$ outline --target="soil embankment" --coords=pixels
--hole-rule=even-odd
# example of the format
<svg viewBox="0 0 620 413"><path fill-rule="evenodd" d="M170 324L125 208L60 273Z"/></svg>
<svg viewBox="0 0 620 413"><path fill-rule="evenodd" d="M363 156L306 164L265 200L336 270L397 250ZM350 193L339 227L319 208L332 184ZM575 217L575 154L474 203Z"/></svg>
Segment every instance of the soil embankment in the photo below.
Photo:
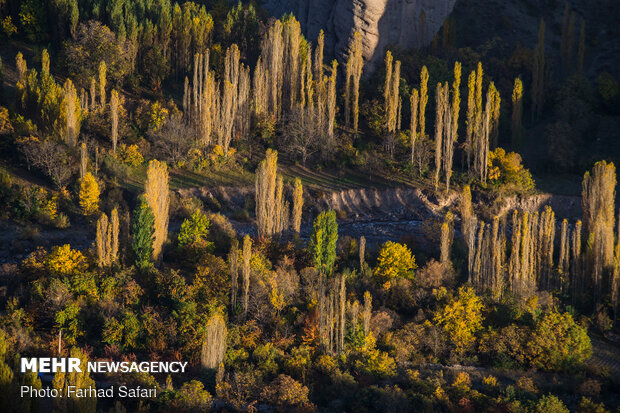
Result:
<svg viewBox="0 0 620 413"><path fill-rule="evenodd" d="M456 192L438 196L417 188L395 188L379 189L365 188L330 192L308 191L305 196L304 217L300 236L305 239L310 235L314 218L323 210L332 209L337 212L340 235L356 238L365 236L370 247L388 240L401 240L409 237L418 238L423 237L422 223L427 220L441 220L448 210L457 212L459 196ZM27 234L15 224L3 223L0 238L0 264L19 262L40 245L47 248L68 243L80 250L90 248L94 239L94 229L87 225L75 225L63 230L45 229ZM205 209L219 212L228 217L236 231L241 234L255 234L255 224L253 219L237 219L237 212L244 210L251 216L253 215L254 189L250 187L196 187L175 191L180 198L196 197L204 204ZM566 217L571 221L581 217L581 201L579 197L545 194L506 197L489 207L482 201L473 208L482 212L482 219L488 219L493 215L504 215L515 209L535 211L550 205L556 213L558 221ZM171 229L180 227L174 218L170 225Z"/></svg>

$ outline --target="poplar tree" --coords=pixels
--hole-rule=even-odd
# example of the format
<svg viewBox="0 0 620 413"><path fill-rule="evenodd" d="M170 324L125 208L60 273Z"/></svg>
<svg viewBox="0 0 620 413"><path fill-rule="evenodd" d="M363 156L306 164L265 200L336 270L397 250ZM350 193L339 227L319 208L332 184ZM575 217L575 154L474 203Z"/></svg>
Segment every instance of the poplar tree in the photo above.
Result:
<svg viewBox="0 0 620 413"><path fill-rule="evenodd" d="M414 88L412 91L410 99L411 114L410 125L410 133L411 155L411 165L415 164L414 163L415 151L415 147L417 135L418 116L419 94L418 90Z"/></svg>
<svg viewBox="0 0 620 413"><path fill-rule="evenodd" d="M489 140L494 148L498 147L499 129L500 108L501 104L501 97L495 85L492 81L489 86L489 95L492 100L491 107L489 131Z"/></svg>
<svg viewBox="0 0 620 413"><path fill-rule="evenodd" d="M420 81L420 98L419 103L420 107L418 117L419 115L420 138L423 139L426 135L426 108L428 101L428 84L429 76L428 69L424 65L421 70Z"/></svg>
<svg viewBox="0 0 620 413"><path fill-rule="evenodd" d="M521 222L519 218L518 210L514 210L512 216L512 228L511 249L508 267L509 287L511 291L516 294L521 293L521 269L520 265L521 261L520 259L522 242L521 241Z"/></svg>
<svg viewBox="0 0 620 413"><path fill-rule="evenodd" d="M384 99L385 128L388 133L393 133L396 131L397 121L397 113L399 97L400 69L400 60L394 63L392 54L388 49L385 59L386 70L383 95Z"/></svg>
<svg viewBox="0 0 620 413"><path fill-rule="evenodd" d="M86 143L82 142L80 146L80 179L84 179L83 178L87 171L87 167L88 157Z"/></svg>
<svg viewBox="0 0 620 413"><path fill-rule="evenodd" d="M328 120L327 124L328 131L327 131L330 144L329 145L330 149L335 147L334 137L335 121L337 106L336 92L337 70L338 64L337 60L333 60L331 67L331 73L329 79L328 91L327 108L327 112Z"/></svg>
<svg viewBox="0 0 620 413"><path fill-rule="evenodd" d="M314 222L313 229L308 246L308 250L312 257L314 267L318 270L321 275L327 277L331 276L336 258L336 247L338 236L338 228L335 211L331 210L320 213Z"/></svg>
<svg viewBox="0 0 620 413"><path fill-rule="evenodd" d="M243 296L243 310L244 316L247 316L248 307L249 299L250 275L250 267L252 252L252 241L249 235L245 235L243 243L243 250L242 254L243 264L242 268Z"/></svg>
<svg viewBox="0 0 620 413"><path fill-rule="evenodd" d="M50 57L48 52L46 48L42 51L41 60L41 74L49 75L50 67Z"/></svg>
<svg viewBox="0 0 620 413"><path fill-rule="evenodd" d="M159 262L161 259L162 248L167 238L168 233L169 207L170 200L169 195L169 182L168 169L166 164L157 160L151 160L148 165L144 196L149 205L152 210L154 217L154 228L153 253L152 257L154 262Z"/></svg>
<svg viewBox="0 0 620 413"><path fill-rule="evenodd" d="M361 236L359 242L359 249L358 253L359 257L360 271L363 276L365 269L366 265L365 258L366 240L364 236Z"/></svg>
<svg viewBox="0 0 620 413"><path fill-rule="evenodd" d="M201 364L203 368L212 369L218 369L224 360L226 347L227 332L226 323L222 314L218 312L210 317L207 322L205 327L205 331L202 343L201 356Z"/></svg>
<svg viewBox="0 0 620 413"><path fill-rule="evenodd" d="M461 102L460 91L462 72L462 68L461 63L457 61L454 66L454 80L452 86L451 120L451 141L455 143L458 141L458 124L460 112L460 106Z"/></svg>
<svg viewBox="0 0 620 413"><path fill-rule="evenodd" d="M541 286L545 288L549 291L559 291L561 287L561 283L554 277L554 265L553 261L555 241L555 215L550 206L546 206L544 210L540 215L538 231L537 261L538 273L542 281Z"/></svg>
<svg viewBox="0 0 620 413"><path fill-rule="evenodd" d="M475 124L476 105L475 94L476 76L476 72L472 71L468 78L468 94L467 107L466 130L466 135L465 150L467 157L467 164L468 168L471 168L471 163L473 151L473 139Z"/></svg>
<svg viewBox="0 0 620 413"><path fill-rule="evenodd" d="M214 118L218 115L215 114L215 108L217 88L213 72L208 71L203 83L202 100L200 118L200 143L204 148L211 144Z"/></svg>
<svg viewBox="0 0 620 413"><path fill-rule="evenodd" d="M118 261L119 237L119 220L117 208L114 208L111 213L109 221L107 215L103 212L97 222L96 231L96 244L97 262L100 267L105 267L111 265Z"/></svg>
<svg viewBox="0 0 620 413"><path fill-rule="evenodd" d="M119 104L119 99L118 92L114 89L111 93L110 107L111 129L111 137L113 152L115 155L117 146L118 138L118 120Z"/></svg>
<svg viewBox="0 0 620 413"><path fill-rule="evenodd" d="M587 171L584 176L582 186L582 204L587 243L587 253L589 265L588 269L592 275L592 283L594 287L594 299L595 303L600 299L603 289L603 274L613 266L614 252L615 204L616 171L614 164L601 161L595 164L591 172Z"/></svg>
<svg viewBox="0 0 620 413"><path fill-rule="evenodd" d="M25 105L27 81L27 64L21 52L18 52L15 59L16 61L17 78L16 87L16 98L17 104L23 108Z"/></svg>
<svg viewBox="0 0 620 413"><path fill-rule="evenodd" d="M370 332L370 323L372 315L372 295L367 290L364 294L363 320L363 324L364 334L367 337Z"/></svg>
<svg viewBox="0 0 620 413"><path fill-rule="evenodd" d="M90 77L90 101L91 99L90 106L93 111L94 110L96 106L96 81L94 77Z"/></svg>
<svg viewBox="0 0 620 413"><path fill-rule="evenodd" d="M460 198L459 207L460 212L461 216L461 231L465 239L469 238L470 231L473 230L472 226L473 212L471 190L469 185L464 185Z"/></svg>
<svg viewBox="0 0 620 413"><path fill-rule="evenodd" d="M473 105L474 109L473 114L472 139L473 167L474 171L478 176L481 181L485 181L483 177L485 165L481 165L484 162L483 155L485 135L488 129L488 121L490 110L490 100L487 94L487 107L485 112L483 112L482 95L483 76L484 74L481 62L478 62L474 84L474 91L473 95L474 99Z"/></svg>
<svg viewBox="0 0 620 413"><path fill-rule="evenodd" d="M315 48L314 63L314 78L319 80L323 77L324 41L324 31L320 30L317 40L317 47Z"/></svg>
<svg viewBox="0 0 620 413"><path fill-rule="evenodd" d="M304 200L303 199L303 188L302 183L300 178L295 178L294 184L293 201L292 227L293 231L299 235L302 218L302 212Z"/></svg>
<svg viewBox="0 0 620 413"><path fill-rule="evenodd" d="M89 110L88 94L84 88L80 88L80 108L83 114L87 114Z"/></svg>
<svg viewBox="0 0 620 413"><path fill-rule="evenodd" d="M17 78L18 83L21 83L22 87L25 87L26 82L27 68L27 64L21 52L16 53L16 60Z"/></svg>
<svg viewBox="0 0 620 413"><path fill-rule="evenodd" d="M562 290L563 293L567 293L568 289L570 272L570 238L568 220L564 218L561 225L558 265L558 270L560 278Z"/></svg>
<svg viewBox="0 0 620 413"><path fill-rule="evenodd" d="M68 146L74 147L77 143L77 137L79 133L80 107L75 87L70 79L67 79L63 87L64 95L64 105L66 124L65 141Z"/></svg>
<svg viewBox="0 0 620 413"><path fill-rule="evenodd" d="M288 110L290 110L296 105L300 89L299 67L300 63L299 59L300 53L300 41L302 37L300 24L298 20L291 16L284 21L284 34L285 50L284 50L286 66L284 71L284 75L286 79L287 88L286 88L288 100Z"/></svg>
<svg viewBox="0 0 620 413"><path fill-rule="evenodd" d="M577 298L582 296L585 287L583 266L582 253L582 247L581 243L582 239L582 221L578 220L575 224L571 238L571 271L570 278L573 302Z"/></svg>
<svg viewBox="0 0 620 413"><path fill-rule="evenodd" d="M494 117L495 108L498 103L498 97L493 83L491 83L486 96L486 102L484 111L481 110L482 104L482 99L476 96L477 101L476 106L475 124L473 144L474 148L474 158L473 169L481 183L486 184L488 168L489 143ZM481 67L480 65L477 79L482 77Z"/></svg>
<svg viewBox="0 0 620 413"><path fill-rule="evenodd" d="M99 65L98 73L99 81L99 86L100 104L101 108L104 108L106 103L106 90L105 92L106 84L106 70L107 70L105 61L102 60Z"/></svg>
<svg viewBox="0 0 620 413"><path fill-rule="evenodd" d="M521 124L522 120L523 98L523 84L520 78L516 78L514 82L512 97L512 140L513 148L520 146L521 140Z"/></svg>
<svg viewBox="0 0 620 413"><path fill-rule="evenodd" d="M238 269L239 257L238 242L237 238L233 238L228 256L228 260L230 275L231 290L230 297L231 310L233 313L236 311L237 303L238 287L238 283L239 267Z"/></svg>
<svg viewBox="0 0 620 413"><path fill-rule="evenodd" d="M345 99L345 119L347 126L351 126L351 118L354 133L357 133L358 127L359 105L359 86L363 67L362 42L361 33L355 32L349 46L349 53L346 68Z"/></svg>
<svg viewBox="0 0 620 413"><path fill-rule="evenodd" d="M477 218L474 214L470 219L469 229L466 235L466 241L468 253L468 282L474 282L475 274L476 245L476 236L478 235L478 231L479 227ZM481 222L479 226L484 227L485 222Z"/></svg>
<svg viewBox="0 0 620 413"><path fill-rule="evenodd" d="M450 252L453 240L454 233L453 224L453 215L450 211L446 215L441 227L440 248L440 262L443 264L448 264L450 261Z"/></svg>
<svg viewBox="0 0 620 413"><path fill-rule="evenodd" d="M458 139L458 123L460 108L460 104L461 100L460 95L461 71L461 66L460 62L455 62L454 69L454 80L452 86L452 101L449 110L447 108L447 102L448 88L446 87L444 91L446 95L446 111L447 115L444 145L444 173L446 181L446 192L449 192L452 173L453 163L454 146Z"/></svg>
<svg viewBox="0 0 620 413"><path fill-rule="evenodd" d="M262 57L259 57L255 67L253 80L252 97L253 95L252 107L255 114L258 118L264 118L267 114L268 100L266 71L265 64L262 60Z"/></svg>
<svg viewBox="0 0 620 413"><path fill-rule="evenodd" d="M280 233L288 227L289 221L289 203L284 201L283 186L283 180L277 173L277 152L268 148L265 159L260 164L257 170L255 186L256 190L256 217L259 235L268 237Z"/></svg>
<svg viewBox="0 0 620 413"><path fill-rule="evenodd" d="M339 336L337 350L338 353L342 352L344 349L345 327L346 321L345 315L346 303L346 286L344 273L340 275L339 302L339 318L338 322L339 328Z"/></svg>
<svg viewBox="0 0 620 413"><path fill-rule="evenodd" d="M153 255L153 248L155 229L155 218L152 210L143 194L138 199L138 203L132 215L131 231L132 233L132 246L135 256L135 263L138 268L142 270L148 268L151 264L151 259Z"/></svg>
<svg viewBox="0 0 620 413"><path fill-rule="evenodd" d="M439 177L441 168L442 152L444 133L445 129L446 99L446 95L442 84L438 82L436 90L436 105L435 128L435 175L434 182L436 191L439 183Z"/></svg>
<svg viewBox="0 0 620 413"><path fill-rule="evenodd" d="M284 51L283 26L280 20L276 20L273 25L269 27L267 36L263 41L261 48L261 54L265 68L265 74L267 86L265 89L267 92L269 113L276 119L279 119L281 112L281 108L282 92L284 80Z"/></svg>

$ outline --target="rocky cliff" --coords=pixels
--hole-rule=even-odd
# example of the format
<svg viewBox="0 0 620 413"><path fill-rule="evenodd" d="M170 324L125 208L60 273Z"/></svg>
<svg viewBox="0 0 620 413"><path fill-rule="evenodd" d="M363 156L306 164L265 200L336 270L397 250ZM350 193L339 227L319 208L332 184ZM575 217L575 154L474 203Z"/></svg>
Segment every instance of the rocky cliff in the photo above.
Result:
<svg viewBox="0 0 620 413"><path fill-rule="evenodd" d="M418 47L428 45L454 7L456 0L265 0L263 6L273 15L278 17L291 11L301 23L304 33L309 40L315 41L321 28L325 31L325 39L326 51L341 58L346 55L350 39L357 30L362 34L364 49L364 57L367 63L367 69L370 73L383 58L386 46L391 45L398 45L404 48Z"/></svg>

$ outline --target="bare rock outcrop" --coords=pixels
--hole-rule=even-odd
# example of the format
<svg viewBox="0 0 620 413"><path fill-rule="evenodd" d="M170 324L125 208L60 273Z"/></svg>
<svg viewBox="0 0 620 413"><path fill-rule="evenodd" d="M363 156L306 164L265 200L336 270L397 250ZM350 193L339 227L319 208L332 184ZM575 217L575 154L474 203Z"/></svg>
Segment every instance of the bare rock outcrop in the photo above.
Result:
<svg viewBox="0 0 620 413"><path fill-rule="evenodd" d="M322 28L325 32L325 45L327 51L341 58L346 55L351 37L358 30L362 35L364 49L363 53L367 66L366 73L372 72L382 60L387 45L397 45L403 48L419 47L429 44L452 10L457 0L265 0L263 6L276 17L292 12L300 22L307 38L313 42Z"/></svg>

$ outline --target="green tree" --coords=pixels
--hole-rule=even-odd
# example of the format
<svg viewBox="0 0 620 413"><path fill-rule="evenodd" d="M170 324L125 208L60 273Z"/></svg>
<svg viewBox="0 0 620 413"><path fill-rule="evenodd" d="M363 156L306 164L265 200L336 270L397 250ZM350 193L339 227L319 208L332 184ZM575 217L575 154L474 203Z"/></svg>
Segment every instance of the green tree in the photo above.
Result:
<svg viewBox="0 0 620 413"><path fill-rule="evenodd" d="M183 221L178 237L179 246L184 247L201 247L210 248L213 244L207 241L206 239L209 233L209 230L211 223L208 217L202 211L195 211L191 216Z"/></svg>
<svg viewBox="0 0 620 413"><path fill-rule="evenodd" d="M313 260L314 267L322 274L326 276L332 275L334 265L336 258L336 247L338 236L338 228L335 211L329 210L321 213L316 219L313 226L313 231L310 240L308 248Z"/></svg>
<svg viewBox="0 0 620 413"><path fill-rule="evenodd" d="M576 368L591 357L592 351L591 342L587 334L586 328L577 324L569 313L560 313L554 310L544 315L537 321L536 326L527 347L527 358L532 366L547 370L560 370Z"/></svg>
<svg viewBox="0 0 620 413"><path fill-rule="evenodd" d="M569 410L560 399L553 395L549 394L544 396L537 402L532 410L533 413L569 413Z"/></svg>
<svg viewBox="0 0 620 413"><path fill-rule="evenodd" d="M64 60L70 76L82 87L88 87L90 83L90 77L98 77L100 61L105 61L108 76L107 81L115 86L119 86L130 71L130 62L127 42L120 39L106 26L94 20L79 24L73 39L64 44Z"/></svg>
<svg viewBox="0 0 620 413"><path fill-rule="evenodd" d="M136 266L141 269L146 268L151 265L151 260L153 249L155 217L145 198L140 196L137 206L133 213L132 230L132 247L136 257Z"/></svg>

